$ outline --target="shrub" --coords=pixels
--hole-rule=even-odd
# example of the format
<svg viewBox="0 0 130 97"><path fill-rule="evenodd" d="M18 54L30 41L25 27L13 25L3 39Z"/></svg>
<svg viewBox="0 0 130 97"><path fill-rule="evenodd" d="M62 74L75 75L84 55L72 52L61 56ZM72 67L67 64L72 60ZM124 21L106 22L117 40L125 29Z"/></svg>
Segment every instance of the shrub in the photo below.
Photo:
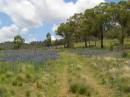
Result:
<svg viewBox="0 0 130 97"><path fill-rule="evenodd" d="M76 84L71 84L70 87L70 91L75 94L76 93L80 94L81 95L85 95L90 96L90 90L89 86L86 85L82 83L74 83Z"/></svg>
<svg viewBox="0 0 130 97"><path fill-rule="evenodd" d="M31 92L30 91L26 91L26 97L31 97Z"/></svg>
<svg viewBox="0 0 130 97"><path fill-rule="evenodd" d="M36 84L36 85L38 89L42 89L43 87L43 83L41 81L37 81Z"/></svg>
<svg viewBox="0 0 130 97"><path fill-rule="evenodd" d="M23 86L23 81L24 81L22 77L22 75L21 77L20 75L16 77L13 81L12 85L15 86Z"/></svg>
<svg viewBox="0 0 130 97"><path fill-rule="evenodd" d="M128 53L125 51L123 51L121 55L121 57L125 58L128 57Z"/></svg>
<svg viewBox="0 0 130 97"><path fill-rule="evenodd" d="M13 86L21 86L19 87L23 86L23 83L20 81L14 80L12 83Z"/></svg>
<svg viewBox="0 0 130 97"><path fill-rule="evenodd" d="M78 85L76 84L71 84L70 86L70 90L72 93L76 93L78 90Z"/></svg>
<svg viewBox="0 0 130 97"><path fill-rule="evenodd" d="M7 89L4 87L0 87L0 97L7 97L8 93L7 95Z"/></svg>
<svg viewBox="0 0 130 97"><path fill-rule="evenodd" d="M15 94L16 93L12 90L10 90L10 93L13 97Z"/></svg>
<svg viewBox="0 0 130 97"><path fill-rule="evenodd" d="M13 73L8 71L6 74L7 79L8 78L13 76Z"/></svg>
<svg viewBox="0 0 130 97"><path fill-rule="evenodd" d="M80 83L79 90L79 94L85 94L87 90L87 87L85 85L81 84Z"/></svg>
<svg viewBox="0 0 130 97"><path fill-rule="evenodd" d="M17 86L17 81L15 79L12 83L13 86Z"/></svg>
<svg viewBox="0 0 130 97"><path fill-rule="evenodd" d="M110 50L113 51L114 47L113 45L110 45Z"/></svg>
<svg viewBox="0 0 130 97"><path fill-rule="evenodd" d="M28 73L26 73L25 77L26 75L26 82L34 82L34 77L33 79L34 76L32 74Z"/></svg>

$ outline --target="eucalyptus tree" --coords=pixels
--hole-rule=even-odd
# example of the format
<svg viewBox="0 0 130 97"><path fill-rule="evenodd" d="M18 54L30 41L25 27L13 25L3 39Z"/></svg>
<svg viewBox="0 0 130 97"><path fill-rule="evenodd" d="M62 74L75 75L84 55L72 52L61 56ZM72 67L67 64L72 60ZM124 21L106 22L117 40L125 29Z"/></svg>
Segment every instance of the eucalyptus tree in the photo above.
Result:
<svg viewBox="0 0 130 97"><path fill-rule="evenodd" d="M14 44L14 48L17 49L18 49L24 44L25 40L19 35L18 35L14 37L14 42L13 40Z"/></svg>
<svg viewBox="0 0 130 97"><path fill-rule="evenodd" d="M97 32L95 32L99 34L99 37L101 41L101 48L104 48L104 37L105 31L106 33L110 26L110 16L108 12L107 11L110 5L108 4L110 3L101 3L100 5L94 8L95 20L95 26L94 26Z"/></svg>
<svg viewBox="0 0 130 97"><path fill-rule="evenodd" d="M83 14L81 13L77 13L75 14L68 19L69 22L73 23L74 30L73 28L74 32L74 37L76 42L77 42L81 39L80 35L81 37L80 32L81 34L80 28L81 20L83 16Z"/></svg>
<svg viewBox="0 0 130 97"><path fill-rule="evenodd" d="M59 24L61 25L58 27L57 31L56 31L58 35L62 36L64 39L64 47L69 48L73 47L74 45L74 40L73 42L74 38L73 40L74 36L74 23L73 22L68 20L66 23Z"/></svg>
<svg viewBox="0 0 130 97"><path fill-rule="evenodd" d="M81 19L80 28L80 35L82 39L83 39L85 43L85 47L88 47L87 41L89 40L90 42L90 37L91 37L93 32L91 32L95 30L93 30L94 18L94 10L92 9L87 9L83 15Z"/></svg>
<svg viewBox="0 0 130 97"><path fill-rule="evenodd" d="M129 28L128 29L130 22L130 12L128 2L122 1L117 4L112 5L111 8L111 12L109 13L113 13L111 15L112 18L113 16L112 20L113 18L113 24L112 22L113 26L117 27L120 31L118 32L120 32L118 36L119 42L120 42L120 46L123 50L124 46L124 40L127 34L128 34Z"/></svg>
<svg viewBox="0 0 130 97"><path fill-rule="evenodd" d="M49 48L52 44L51 34L48 32L46 36L46 44Z"/></svg>

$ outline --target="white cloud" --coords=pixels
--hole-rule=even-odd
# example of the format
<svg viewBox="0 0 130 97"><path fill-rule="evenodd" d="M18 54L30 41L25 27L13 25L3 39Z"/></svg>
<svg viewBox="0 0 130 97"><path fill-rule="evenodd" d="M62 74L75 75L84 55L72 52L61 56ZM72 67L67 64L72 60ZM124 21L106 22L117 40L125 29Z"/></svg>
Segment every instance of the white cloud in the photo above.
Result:
<svg viewBox="0 0 130 97"><path fill-rule="evenodd" d="M3 27L0 29L0 42L11 41L12 41L14 36L17 35L19 30L17 26L13 24L11 26Z"/></svg>
<svg viewBox="0 0 130 97"><path fill-rule="evenodd" d="M13 41L14 37L14 36L19 35L21 35L24 39L27 35L29 38L24 42L28 42L26 43L36 40L31 34L30 36L30 32L29 34L28 29L24 28L23 29L19 29L15 24L11 24L13 25L2 27L0 30L0 42L11 41Z"/></svg>
<svg viewBox="0 0 130 97"><path fill-rule="evenodd" d="M35 37L32 37L28 38L25 42L25 43L29 43L34 41L38 41L37 40Z"/></svg>
<svg viewBox="0 0 130 97"><path fill-rule="evenodd" d="M12 40L12 39L15 35L19 34L18 32L25 34L27 34L29 28L31 27L35 27L40 25L49 21L50 22L54 22L55 20L62 21L63 21L75 13L81 12L88 8L91 8L97 5L102 2L106 2L103 0L77 0L77 2L76 3L70 2L67 3L63 0L0 0L0 11L5 13L9 15L14 23L10 26L1 28L0 31L0 42L2 42ZM52 30L54 31L59 26L55 25L54 25ZM33 39L35 40L34 37Z"/></svg>
<svg viewBox="0 0 130 97"><path fill-rule="evenodd" d="M0 10L4 12L10 16L15 24L20 27L27 27L36 26L42 24L42 23L54 20L64 20L75 13L83 11L88 8L91 8L102 2L104 2L104 0L77 0L77 2L75 3L71 2L67 3L63 0L0 0Z"/></svg>

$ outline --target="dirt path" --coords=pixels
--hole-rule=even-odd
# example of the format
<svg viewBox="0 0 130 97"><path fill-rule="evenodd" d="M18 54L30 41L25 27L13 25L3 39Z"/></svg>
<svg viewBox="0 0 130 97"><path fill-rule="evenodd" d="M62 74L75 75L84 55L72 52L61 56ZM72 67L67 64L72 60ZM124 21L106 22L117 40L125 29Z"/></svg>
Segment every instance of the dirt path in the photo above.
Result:
<svg viewBox="0 0 130 97"><path fill-rule="evenodd" d="M68 88L69 90L68 81L68 70L67 72L68 68L68 65L64 65L63 68L63 70L60 77L61 84L60 89L60 93L59 91L58 97L68 97Z"/></svg>
<svg viewBox="0 0 130 97"><path fill-rule="evenodd" d="M94 91L98 94L99 97L114 97L113 94L114 96L113 91L113 90L108 88L108 87L105 86L101 84L97 81L98 80L94 78L90 72L89 73L87 69L86 76L87 77L85 77L88 85L90 85Z"/></svg>

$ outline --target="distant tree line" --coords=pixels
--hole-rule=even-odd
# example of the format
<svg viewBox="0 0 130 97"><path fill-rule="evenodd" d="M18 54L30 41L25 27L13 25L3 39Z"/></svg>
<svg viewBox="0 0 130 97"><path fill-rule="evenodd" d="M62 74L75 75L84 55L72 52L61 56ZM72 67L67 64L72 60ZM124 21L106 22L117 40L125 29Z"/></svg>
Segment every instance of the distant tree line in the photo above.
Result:
<svg viewBox="0 0 130 97"><path fill-rule="evenodd" d="M99 5L93 8L85 10L85 12L76 14L75 15L70 17L65 23L61 23L56 32L57 32L57 35L59 35L63 37L64 39L64 47L69 48L73 47L75 42L81 41L85 41L84 42L85 47L88 47L89 41L96 40L100 40L100 47L103 48L104 48L104 39L115 39L119 40L119 44L121 48L124 48L124 39L128 36L130 35L130 2L122 1L118 3L102 3Z"/></svg>

